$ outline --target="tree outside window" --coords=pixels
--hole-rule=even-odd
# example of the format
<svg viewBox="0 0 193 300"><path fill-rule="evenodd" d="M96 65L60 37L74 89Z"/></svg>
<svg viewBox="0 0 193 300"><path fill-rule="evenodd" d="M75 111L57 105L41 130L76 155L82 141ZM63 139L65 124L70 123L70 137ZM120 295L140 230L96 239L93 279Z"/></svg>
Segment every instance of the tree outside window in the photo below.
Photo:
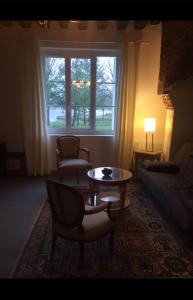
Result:
<svg viewBox="0 0 193 300"><path fill-rule="evenodd" d="M110 133L114 131L114 123L116 107L116 97L117 77L116 70L117 56L99 56L99 55L88 57L68 57L45 55L45 82L47 113L47 124L48 128L53 130L62 129L69 131L72 130L78 131L82 130L86 132L91 130ZM93 78L95 78L95 82L92 82Z"/></svg>

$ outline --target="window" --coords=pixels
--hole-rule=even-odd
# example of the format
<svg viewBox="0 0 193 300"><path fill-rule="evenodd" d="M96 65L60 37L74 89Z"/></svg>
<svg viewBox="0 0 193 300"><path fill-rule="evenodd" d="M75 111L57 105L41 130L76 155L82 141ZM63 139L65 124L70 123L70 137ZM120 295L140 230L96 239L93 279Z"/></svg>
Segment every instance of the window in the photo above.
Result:
<svg viewBox="0 0 193 300"><path fill-rule="evenodd" d="M116 100L118 76L118 50L112 50L60 49L42 49L46 102L46 110L48 131L49 133L110 134L114 134L116 115L117 100Z"/></svg>

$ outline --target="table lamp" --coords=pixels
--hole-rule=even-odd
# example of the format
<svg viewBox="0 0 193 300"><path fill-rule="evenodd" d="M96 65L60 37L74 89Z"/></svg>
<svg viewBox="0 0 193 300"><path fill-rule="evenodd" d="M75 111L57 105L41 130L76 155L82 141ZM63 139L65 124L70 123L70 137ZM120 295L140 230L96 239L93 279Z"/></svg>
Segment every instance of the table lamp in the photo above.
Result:
<svg viewBox="0 0 193 300"><path fill-rule="evenodd" d="M146 151L153 152L153 133L155 132L156 126L156 119L154 118L145 118L144 121L144 131L146 134ZM148 147L148 138L149 134L151 137L151 145L152 146Z"/></svg>

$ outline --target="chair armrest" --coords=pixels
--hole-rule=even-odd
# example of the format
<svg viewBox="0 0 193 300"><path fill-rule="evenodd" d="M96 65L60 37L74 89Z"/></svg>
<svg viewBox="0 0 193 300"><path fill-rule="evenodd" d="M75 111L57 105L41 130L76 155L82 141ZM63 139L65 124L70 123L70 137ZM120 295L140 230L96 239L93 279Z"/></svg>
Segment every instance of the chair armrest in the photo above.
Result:
<svg viewBox="0 0 193 300"><path fill-rule="evenodd" d="M83 151L86 152L87 156L88 162L90 162L90 150L87 148L79 148L79 151Z"/></svg>
<svg viewBox="0 0 193 300"><path fill-rule="evenodd" d="M103 211L107 209L107 211L110 203L111 205L111 202L107 202L109 203L104 203L97 206L91 206L87 205L85 210L85 214L93 214Z"/></svg>

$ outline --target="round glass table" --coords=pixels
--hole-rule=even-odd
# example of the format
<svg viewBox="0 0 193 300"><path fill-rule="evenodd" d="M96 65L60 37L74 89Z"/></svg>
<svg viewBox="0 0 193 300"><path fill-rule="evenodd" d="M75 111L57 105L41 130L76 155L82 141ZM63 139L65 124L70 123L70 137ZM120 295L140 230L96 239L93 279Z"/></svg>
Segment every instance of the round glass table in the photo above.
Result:
<svg viewBox="0 0 193 300"><path fill-rule="evenodd" d="M126 195L126 188L127 184L132 176L132 173L129 171L121 168L109 167L98 167L100 168L95 168L88 171L87 174L89 181L90 195L89 204L95 206L97 205L97 200L104 201L106 202L111 201L112 202L112 206L111 210L119 210L119 211L129 206L129 199ZM118 193L109 191L107 192L101 192L100 194L100 186L117 186L118 188ZM112 170L112 173L110 175L106 176L102 173L103 168L107 168Z"/></svg>

